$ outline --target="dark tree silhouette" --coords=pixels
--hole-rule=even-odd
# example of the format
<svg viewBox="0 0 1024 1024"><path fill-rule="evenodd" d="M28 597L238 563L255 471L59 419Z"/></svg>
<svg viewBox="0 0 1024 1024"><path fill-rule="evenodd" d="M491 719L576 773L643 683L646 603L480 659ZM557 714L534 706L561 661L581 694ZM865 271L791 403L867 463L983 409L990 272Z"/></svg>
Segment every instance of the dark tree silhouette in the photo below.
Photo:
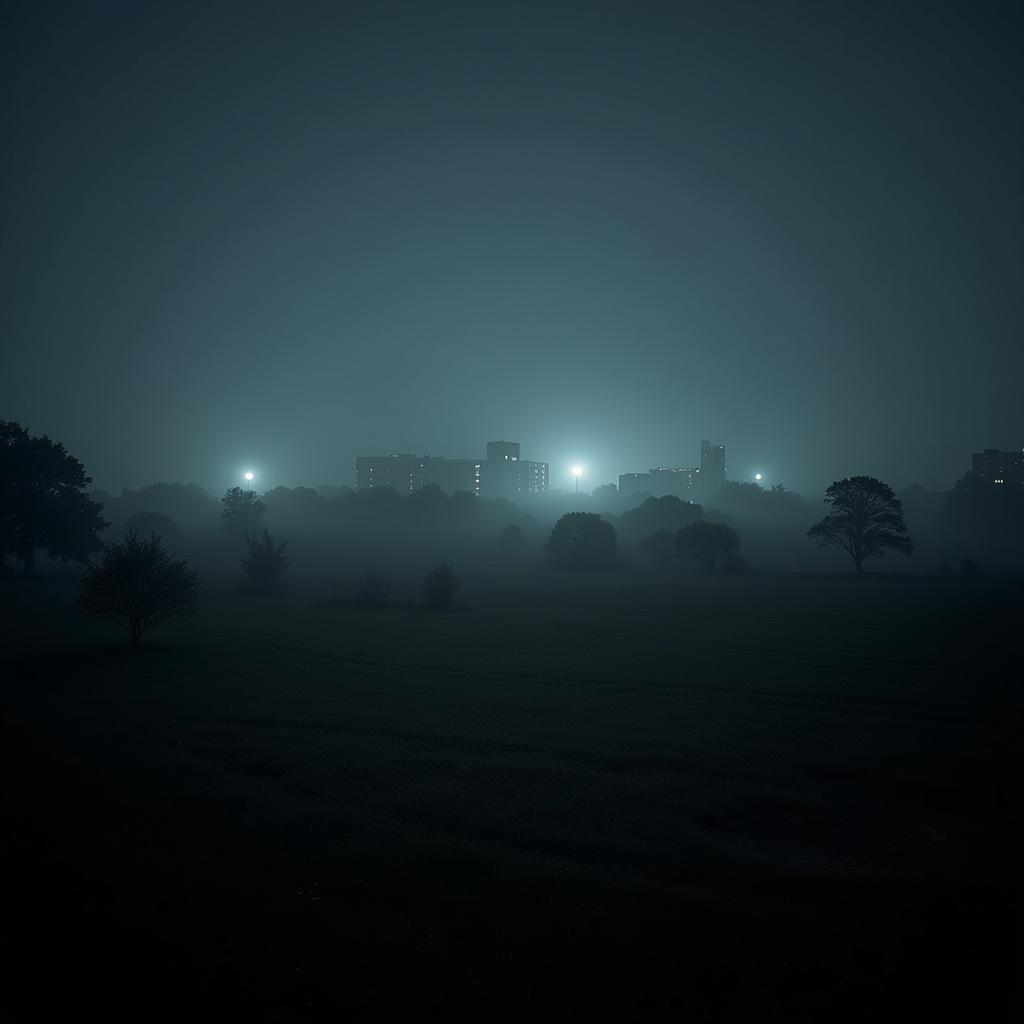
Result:
<svg viewBox="0 0 1024 1024"><path fill-rule="evenodd" d="M849 554L859 575L866 558L884 555L888 548L910 555L914 545L906 533L901 504L890 486L875 478L867 476L857 476L833 482L826 490L824 501L832 506L832 511L808 530L808 535L819 547L838 546Z"/></svg>
<svg viewBox="0 0 1024 1024"><path fill-rule="evenodd" d="M754 482L727 481L718 488L712 500L715 509L727 513L730 517L746 526L774 528L796 525L802 533L810 520L811 514L808 505L801 496L777 484L766 490Z"/></svg>
<svg viewBox="0 0 1024 1024"><path fill-rule="evenodd" d="M222 507L216 498L195 484L171 483L155 483L134 491L124 489L119 497L104 500L104 512L116 524L122 524L121 533L133 515L143 513L155 513L170 516L178 527L185 530L196 531L204 529L215 524ZM148 534L149 530L139 529L139 533Z"/></svg>
<svg viewBox="0 0 1024 1024"><path fill-rule="evenodd" d="M426 572L423 583L424 601L430 607L439 608L451 606L458 590L461 586L461 579L452 567L444 562Z"/></svg>
<svg viewBox="0 0 1024 1024"><path fill-rule="evenodd" d="M266 528L259 539L247 533L244 536L246 547L246 553L242 560L242 568L262 589L269 589L288 567L289 561L285 553L288 541L286 540L277 545Z"/></svg>
<svg viewBox="0 0 1024 1024"><path fill-rule="evenodd" d="M510 524L502 529L498 541L499 547L502 553L511 556L519 555L525 547L525 535L521 527L516 524Z"/></svg>
<svg viewBox="0 0 1024 1024"><path fill-rule="evenodd" d="M26 575L34 570L36 550L43 549L52 559L86 561L90 553L102 547L98 533L109 524L99 516L103 505L90 499L84 489L91 481L80 462L68 453L63 445L45 437L33 437L17 423L0 421L0 563L5 553L12 553L22 561Z"/></svg>
<svg viewBox="0 0 1024 1024"><path fill-rule="evenodd" d="M368 608L389 606L392 602L393 581L391 576L383 570L373 567L369 567L361 572L357 576L353 593L353 601L356 605Z"/></svg>
<svg viewBox="0 0 1024 1024"><path fill-rule="evenodd" d="M595 505L607 511L612 511L618 504L619 494L617 485L609 483L598 486L594 489L591 495Z"/></svg>
<svg viewBox="0 0 1024 1024"><path fill-rule="evenodd" d="M649 497L641 504L623 513L619 518L618 527L623 539L629 542L637 542L657 531L666 530L674 533L688 524L703 519L704 512L701 505L688 502L675 496L668 495L660 497Z"/></svg>
<svg viewBox="0 0 1024 1024"><path fill-rule="evenodd" d="M650 534L637 544L637 551L644 559L657 566L666 566L673 558L675 535L669 530L663 529Z"/></svg>
<svg viewBox="0 0 1024 1024"><path fill-rule="evenodd" d="M594 513L572 512L561 517L556 523L545 547L553 561L559 565L572 568L587 568L608 564L614 559L617 547L616 531L613 526Z"/></svg>
<svg viewBox="0 0 1024 1024"><path fill-rule="evenodd" d="M147 541L133 531L127 531L122 541L106 543L100 563L90 562L81 580L82 590L78 602L79 610L85 615L102 619L125 629L129 634L133 645L137 645L144 631L166 620L184 618L195 610L201 591L197 572L184 560L177 560L163 548L160 538L153 534Z"/></svg>
<svg viewBox="0 0 1024 1024"><path fill-rule="evenodd" d="M983 538L999 545L1005 545L1007 541L1020 543L1020 523L1024 517L1024 487L1009 485L995 485L970 471L958 480L946 497L943 518L956 534L973 541Z"/></svg>
<svg viewBox="0 0 1024 1024"><path fill-rule="evenodd" d="M227 490L221 500L222 504L221 520L229 528L240 533L255 532L260 527L262 518L266 511L266 507L254 491L235 487Z"/></svg>
<svg viewBox="0 0 1024 1024"><path fill-rule="evenodd" d="M174 520L168 515L156 512L143 511L133 514L124 524L125 531L129 530L143 536L151 534L157 535L163 543L173 549L178 543L180 539L180 532Z"/></svg>
<svg viewBox="0 0 1024 1024"><path fill-rule="evenodd" d="M723 523L702 521L690 524L678 532L675 541L676 552L684 560L697 562L710 572L714 572L716 564L737 555L740 547L740 539L735 529Z"/></svg>

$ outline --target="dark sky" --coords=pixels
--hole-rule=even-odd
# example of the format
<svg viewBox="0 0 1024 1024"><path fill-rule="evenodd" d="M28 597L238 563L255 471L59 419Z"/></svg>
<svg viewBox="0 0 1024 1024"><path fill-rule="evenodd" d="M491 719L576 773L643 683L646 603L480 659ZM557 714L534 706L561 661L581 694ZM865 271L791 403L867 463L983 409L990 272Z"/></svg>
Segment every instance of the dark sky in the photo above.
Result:
<svg viewBox="0 0 1024 1024"><path fill-rule="evenodd" d="M553 485L568 484L571 462L586 466L585 487L658 464L696 465L704 436L727 444L730 471L811 492L836 477L866 471L900 485L949 486L968 466L972 449L1024 446L1022 4L774 3L308 4L3 4L0 27L3 300L0 304L0 415L65 441L105 489L181 478L221 491L251 465L263 486L353 482L356 453L482 454L487 439L520 439L524 457L551 461Z"/></svg>

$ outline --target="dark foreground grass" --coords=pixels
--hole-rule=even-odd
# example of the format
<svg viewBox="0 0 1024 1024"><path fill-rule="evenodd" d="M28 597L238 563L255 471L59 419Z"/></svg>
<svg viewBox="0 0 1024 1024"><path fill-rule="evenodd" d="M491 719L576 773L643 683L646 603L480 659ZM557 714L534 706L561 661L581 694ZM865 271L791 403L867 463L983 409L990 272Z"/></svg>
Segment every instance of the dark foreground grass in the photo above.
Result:
<svg viewBox="0 0 1024 1024"><path fill-rule="evenodd" d="M402 1007L484 1015L675 1016L701 1020L827 1020L959 1012L988 1020L1007 1016L1014 973L1020 702L1015 670L1020 592L1013 582L941 587L930 581L756 578L664 585L547 581L470 590L470 609L438 614L411 608L372 611L252 598L213 598L193 621L152 635L133 653L102 627L76 620L58 587L5 585L4 780L5 933L12 946L6 1000L38 1019L66 999L109 1015L231 1010L274 1019L344 1013L365 1019Z"/></svg>

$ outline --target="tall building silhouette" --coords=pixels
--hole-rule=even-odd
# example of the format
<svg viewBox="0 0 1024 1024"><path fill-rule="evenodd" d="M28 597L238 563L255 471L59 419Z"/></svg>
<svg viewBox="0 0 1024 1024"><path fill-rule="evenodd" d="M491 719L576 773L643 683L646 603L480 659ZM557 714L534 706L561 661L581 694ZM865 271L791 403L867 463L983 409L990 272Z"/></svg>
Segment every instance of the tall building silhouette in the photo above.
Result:
<svg viewBox="0 0 1024 1024"><path fill-rule="evenodd" d="M1024 451L1003 451L995 449L986 449L982 452L972 454L972 471L979 480L987 484L1006 486L1024 486Z"/></svg>
<svg viewBox="0 0 1024 1024"><path fill-rule="evenodd" d="M726 481L726 461L725 446L704 439L701 443L701 457L700 468L702 479L702 485L705 489L712 486L718 486Z"/></svg>

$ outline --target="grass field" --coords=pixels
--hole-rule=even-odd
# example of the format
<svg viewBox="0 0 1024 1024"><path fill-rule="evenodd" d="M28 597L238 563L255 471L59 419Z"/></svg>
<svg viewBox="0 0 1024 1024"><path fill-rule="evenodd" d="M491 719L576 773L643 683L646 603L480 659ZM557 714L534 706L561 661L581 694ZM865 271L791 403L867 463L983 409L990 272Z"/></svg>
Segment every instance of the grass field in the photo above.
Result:
<svg viewBox="0 0 1024 1024"><path fill-rule="evenodd" d="M340 1010L371 1018L400 1006L488 1015L689 1016L694 1020L924 1018L942 1009L989 1021L1006 1016L1015 968L1020 784L1019 582L756 576L666 583L556 578L469 587L466 608L438 614L411 607L372 611L285 599L214 595L193 620L152 633L134 653L107 627L78 620L60 583L4 582L4 835L14 1001L38 1015L68 996L106 1011L227 1006L276 1020Z"/></svg>

